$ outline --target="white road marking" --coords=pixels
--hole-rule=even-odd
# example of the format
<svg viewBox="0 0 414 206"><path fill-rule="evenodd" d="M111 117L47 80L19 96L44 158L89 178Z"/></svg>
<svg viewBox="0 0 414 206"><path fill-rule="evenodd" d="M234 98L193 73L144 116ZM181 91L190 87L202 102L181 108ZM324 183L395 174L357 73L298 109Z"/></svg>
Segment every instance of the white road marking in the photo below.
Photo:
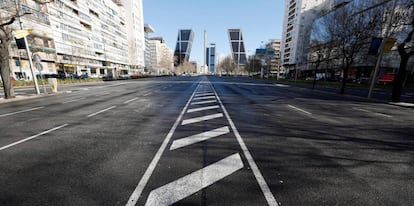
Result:
<svg viewBox="0 0 414 206"><path fill-rule="evenodd" d="M274 84L275 86L280 87L291 87L289 85L279 84Z"/></svg>
<svg viewBox="0 0 414 206"><path fill-rule="evenodd" d="M147 93L143 95L144 97L149 95L153 93L151 92L149 93Z"/></svg>
<svg viewBox="0 0 414 206"><path fill-rule="evenodd" d="M124 102L124 104L127 104L134 101L138 99L138 97L134 98Z"/></svg>
<svg viewBox="0 0 414 206"><path fill-rule="evenodd" d="M135 206L136 203L141 195L142 192L146 185L154 170L160 159L162 154L165 150L169 142L180 122L187 109L190 104L191 100L194 97L195 93L195 91L190 98L177 119L169 132L166 137L161 146L155 155L153 159L142 177L137 186L131 195L127 203L126 202L126 206ZM196 92L200 85L199 84L195 90Z"/></svg>
<svg viewBox="0 0 414 206"><path fill-rule="evenodd" d="M379 116L387 117L388 118L392 118L392 116L390 115L385 114L371 111L359 108L354 108L356 107L352 108L355 110L364 112L373 114Z"/></svg>
<svg viewBox="0 0 414 206"><path fill-rule="evenodd" d="M213 106L210 106L198 108L190 109L186 112L189 113L190 113L203 111L215 109L217 109L220 107L217 105Z"/></svg>
<svg viewBox="0 0 414 206"><path fill-rule="evenodd" d="M206 96L204 97L199 97L192 99L197 101L198 100L216 99L216 97L214 96Z"/></svg>
<svg viewBox="0 0 414 206"><path fill-rule="evenodd" d="M214 93L209 92L207 93L196 94L195 96L198 97L212 95L214 95Z"/></svg>
<svg viewBox="0 0 414 206"><path fill-rule="evenodd" d="M173 142L170 148L170 150L173 150L188 146L194 144L213 138L226 134L227 134L230 132L228 127L226 126L224 127L209 131L199 134L183 138L176 140Z"/></svg>
<svg viewBox="0 0 414 206"><path fill-rule="evenodd" d="M156 189L150 192L149 196L145 205L148 206L164 206L171 205L203 189L228 176L243 168L244 166L240 156L238 153L237 153L204 168L194 172L181 178Z"/></svg>
<svg viewBox="0 0 414 206"><path fill-rule="evenodd" d="M191 103L191 105L199 105L204 104L215 103L218 101L216 100L211 100L207 101L195 102Z"/></svg>
<svg viewBox="0 0 414 206"><path fill-rule="evenodd" d="M1 147L0 150L1 151L14 146L22 143L33 139L46 134L50 133L54 131L62 128L68 126L68 124L64 124L64 125L59 126L46 131L42 132L38 134L21 140L5 146Z"/></svg>
<svg viewBox="0 0 414 206"><path fill-rule="evenodd" d="M263 176L253 158L244 141L238 131L238 130L235 125L221 100L216 91L215 91L213 86L211 86L215 94L228 121L236 137L239 144L242 149L243 153L246 158L253 173L262 191L269 206L280 206L277 202Z"/></svg>
<svg viewBox="0 0 414 206"><path fill-rule="evenodd" d="M99 114L107 111L112 109L116 108L116 106L112 106L112 107L107 108L97 112L91 114L87 116L88 118L91 117L95 116Z"/></svg>
<svg viewBox="0 0 414 206"><path fill-rule="evenodd" d="M189 119L183 120L182 125L186 125L200 122L209 120L223 117L223 114L222 113L218 113L216 114L208 115L200 117L193 118Z"/></svg>
<svg viewBox="0 0 414 206"><path fill-rule="evenodd" d="M35 107L37 108L32 108L20 111L14 112L3 114L0 115L0 117L4 117L13 115L22 113L31 111L38 110L43 108L45 107Z"/></svg>
<svg viewBox="0 0 414 206"><path fill-rule="evenodd" d="M85 99L86 98L80 98L76 99L70 100L63 102L61 103L64 104L75 102L78 101Z"/></svg>
<svg viewBox="0 0 414 206"><path fill-rule="evenodd" d="M288 107L293 109L304 113L310 115L311 115L313 114L309 112L299 108L291 105L287 105Z"/></svg>

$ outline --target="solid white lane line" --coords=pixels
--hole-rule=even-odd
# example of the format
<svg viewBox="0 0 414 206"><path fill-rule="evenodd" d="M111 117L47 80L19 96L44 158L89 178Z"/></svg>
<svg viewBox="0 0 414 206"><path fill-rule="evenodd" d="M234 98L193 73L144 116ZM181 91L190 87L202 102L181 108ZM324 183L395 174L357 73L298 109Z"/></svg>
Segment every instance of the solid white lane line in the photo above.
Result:
<svg viewBox="0 0 414 206"><path fill-rule="evenodd" d="M1 151L14 146L22 143L33 139L38 137L52 132L56 130L60 129L69 125L70 124L65 124L60 126L59 126L46 131L42 132L38 134L21 140L5 146L1 147L0 150Z"/></svg>
<svg viewBox="0 0 414 206"><path fill-rule="evenodd" d="M204 97L199 97L192 99L194 100L192 101L197 100L195 101L200 100L215 99L217 98L214 96L206 96Z"/></svg>
<svg viewBox="0 0 414 206"><path fill-rule="evenodd" d="M194 95L197 97L206 96L210 95L214 95L214 93L210 92L206 93L203 93Z"/></svg>
<svg viewBox="0 0 414 206"><path fill-rule="evenodd" d="M92 117L104 112L105 112L112 109L116 108L116 106L112 106L112 107L107 108L97 112L91 114L86 117Z"/></svg>
<svg viewBox="0 0 414 206"><path fill-rule="evenodd" d="M288 107L297 111L299 111L306 114L311 115L313 114L309 112L299 108L292 105L287 105Z"/></svg>
<svg viewBox="0 0 414 206"><path fill-rule="evenodd" d="M186 112L189 113L198 112L203 111L215 109L217 109L220 107L217 105L213 106L210 106L198 108L192 109L190 109Z"/></svg>
<svg viewBox="0 0 414 206"><path fill-rule="evenodd" d="M385 114L371 111L359 108L352 108L355 110L364 112L373 114L379 116L387 117L388 118L392 118L392 116L390 115Z"/></svg>
<svg viewBox="0 0 414 206"><path fill-rule="evenodd" d="M209 120L223 117L223 114L222 113L218 113L216 114L208 115L200 117L193 118L189 119L183 120L182 125L186 125L195 123Z"/></svg>
<svg viewBox="0 0 414 206"><path fill-rule="evenodd" d="M166 137L161 146L158 150L150 164L139 182L137 186L131 195L127 203L126 202L126 206L135 206L142 192L146 185L154 170L160 159L162 154L165 150L169 142L180 122L187 109L190 104L191 100L194 97L195 93L195 91L190 98L177 119L169 132ZM200 85L200 83L195 90L196 92Z"/></svg>
<svg viewBox="0 0 414 206"><path fill-rule="evenodd" d="M138 99L138 97L137 97L135 98L134 98L130 100L124 102L124 104L127 104L134 101Z"/></svg>
<svg viewBox="0 0 414 206"><path fill-rule="evenodd" d="M169 183L150 192L145 206L164 206L171 205L187 197L188 197L201 190L230 175L243 168L244 166L240 156L238 153L237 153L226 158L204 168L194 172L179 179Z"/></svg>
<svg viewBox="0 0 414 206"><path fill-rule="evenodd" d="M61 103L64 104L75 102L78 101L85 99L86 98L80 98L76 99L70 100L63 102Z"/></svg>
<svg viewBox="0 0 414 206"><path fill-rule="evenodd" d="M291 87L289 85L279 84L274 84L275 86L280 87Z"/></svg>
<svg viewBox="0 0 414 206"><path fill-rule="evenodd" d="M22 113L31 111L38 110L43 108L45 107L34 107L36 108L32 108L20 111L14 112L3 114L0 115L0 117L4 117L13 115Z"/></svg>
<svg viewBox="0 0 414 206"><path fill-rule="evenodd" d="M199 105L204 104L215 103L218 101L216 100L211 100L207 101L195 102L191 103L191 105Z"/></svg>
<svg viewBox="0 0 414 206"><path fill-rule="evenodd" d="M188 146L194 144L213 138L226 134L227 134L230 132L228 127L226 126L224 127L209 131L199 134L183 138L176 140L173 142L170 148L170 150L173 150Z"/></svg>
<svg viewBox="0 0 414 206"><path fill-rule="evenodd" d="M280 206L277 202L263 176L253 158L251 154L243 140L229 114L224 106L224 105L214 88L210 83L211 87L216 95L218 100L225 115L234 133L239 144L242 149L243 153L246 158L253 173L266 199L269 206Z"/></svg>

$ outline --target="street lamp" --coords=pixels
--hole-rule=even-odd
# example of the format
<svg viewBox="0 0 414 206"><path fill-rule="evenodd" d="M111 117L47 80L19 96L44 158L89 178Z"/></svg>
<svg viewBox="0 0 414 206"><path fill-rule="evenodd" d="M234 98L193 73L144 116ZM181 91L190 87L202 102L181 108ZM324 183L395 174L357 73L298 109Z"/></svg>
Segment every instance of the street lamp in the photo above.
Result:
<svg viewBox="0 0 414 206"><path fill-rule="evenodd" d="M39 87L38 84L37 79L34 73L33 65L31 52L29 48L29 46L26 35L23 36L26 52L28 57L29 63L30 68L31 72L35 87L36 94L39 95L40 93ZM16 11L19 23L20 29L23 30L22 21L21 23L20 15L21 7L20 0L16 0L18 1L15 1ZM25 12L23 15L29 14L33 14L30 12Z"/></svg>

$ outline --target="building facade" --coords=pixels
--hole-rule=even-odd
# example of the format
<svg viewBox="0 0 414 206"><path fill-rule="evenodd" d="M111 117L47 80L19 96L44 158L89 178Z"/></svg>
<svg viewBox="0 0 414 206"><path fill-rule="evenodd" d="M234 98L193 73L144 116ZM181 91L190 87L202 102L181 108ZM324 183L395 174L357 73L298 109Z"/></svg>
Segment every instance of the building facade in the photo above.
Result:
<svg viewBox="0 0 414 206"><path fill-rule="evenodd" d="M320 14L318 11L321 7L322 9L328 1L326 0L285 0L285 11L282 35L281 48L281 64L284 68L288 70L293 71L298 67L306 67L307 51L309 44L310 34L312 23Z"/></svg>
<svg viewBox="0 0 414 206"><path fill-rule="evenodd" d="M20 0L21 13L31 13L20 18L22 29L33 29L32 33L28 36L29 46L32 52L41 56L42 74L60 74L60 76L72 77L82 75L86 75L90 77L100 77L106 75L116 76L137 73L145 64L145 45L142 4L142 0L135 1L107 0L96 1L80 0L55 0L50 3L41 5L32 0ZM29 66L25 51L16 49L16 41L11 44L11 66L12 72L16 79L29 79ZM17 20L14 26L15 31L20 29L20 25Z"/></svg>
<svg viewBox="0 0 414 206"><path fill-rule="evenodd" d="M145 24L144 26L145 38L145 50L144 54L145 64L144 71L143 69L142 73L147 73L151 67L151 48L150 37L150 33L154 33L155 31L153 27L149 24Z"/></svg>
<svg viewBox="0 0 414 206"><path fill-rule="evenodd" d="M266 49L268 57L267 60L267 65L270 75L275 76L278 78L280 77L284 77L286 73L286 70L280 66L280 54L281 40L279 39L271 39L266 45Z"/></svg>
<svg viewBox="0 0 414 206"><path fill-rule="evenodd" d="M161 37L152 37L154 38L150 38L150 64L148 68L149 73L151 74L155 74L160 75L169 74L172 72L174 64L173 61L173 53L171 49L166 45L164 39Z"/></svg>
<svg viewBox="0 0 414 206"><path fill-rule="evenodd" d="M241 65L245 65L247 61L246 51L245 48L243 36L241 29L229 29L228 32L231 49L232 53L232 57L234 62L237 66L238 67Z"/></svg>
<svg viewBox="0 0 414 206"><path fill-rule="evenodd" d="M51 22L47 5L42 5L32 0L28 0L22 1L17 6L20 10L19 14L29 13L16 20L12 26L14 31L21 30L32 29L32 33L26 37L32 54L39 55L41 60L40 64L42 69L41 71L44 75L48 73L55 74L56 72L55 68L56 56L56 52L54 38L52 33L50 33L51 27ZM25 49L18 49L16 41L12 41L9 49L11 61L10 62L11 73L15 79L24 80L31 80L32 78L28 56ZM15 12L16 6L15 1L4 1L0 3L1 12L5 14L9 12L17 13ZM34 75L36 76L41 73L38 69L34 68ZM13 8L7 11L6 8Z"/></svg>
<svg viewBox="0 0 414 206"><path fill-rule="evenodd" d="M176 47L174 53L174 65L177 66L183 63L184 62L188 62L190 58L191 51L194 38L194 32L191 30L179 30L177 40Z"/></svg>
<svg viewBox="0 0 414 206"><path fill-rule="evenodd" d="M206 48L206 61L208 69L208 73L213 74L217 73L216 72L216 44L210 44L209 47Z"/></svg>

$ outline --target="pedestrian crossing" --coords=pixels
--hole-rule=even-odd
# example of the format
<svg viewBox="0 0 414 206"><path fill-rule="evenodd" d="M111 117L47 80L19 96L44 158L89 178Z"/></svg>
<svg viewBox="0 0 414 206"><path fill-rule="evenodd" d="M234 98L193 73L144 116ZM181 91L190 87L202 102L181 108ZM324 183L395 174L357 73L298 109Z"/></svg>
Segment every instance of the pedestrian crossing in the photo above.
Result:
<svg viewBox="0 0 414 206"><path fill-rule="evenodd" d="M178 127L182 129L189 127L193 128L204 124L215 125L216 127L208 127L209 129L186 136L177 137L172 140L168 150L170 155L188 148L198 148L194 146L230 135L234 135L233 133L235 126L229 119L227 112L211 84L207 81L200 84L196 89L179 119L180 119ZM244 149L242 147L239 151L230 155L227 153L223 154L222 158L217 161L208 164L201 168L155 188L149 191L145 204L158 206L175 204L180 201L191 196L200 191L222 180L227 177L237 173L242 170L247 171L246 168L253 166L249 161L247 166L242 159ZM254 174L260 185L265 183L266 187L262 196L269 205L278 205L259 171L259 178ZM135 195L126 205L135 205L141 193L139 191L139 195ZM179 164L180 160L175 160L176 162L170 164ZM250 153L248 161L252 160ZM187 130L193 131L191 128ZM258 167L254 164L255 168Z"/></svg>

